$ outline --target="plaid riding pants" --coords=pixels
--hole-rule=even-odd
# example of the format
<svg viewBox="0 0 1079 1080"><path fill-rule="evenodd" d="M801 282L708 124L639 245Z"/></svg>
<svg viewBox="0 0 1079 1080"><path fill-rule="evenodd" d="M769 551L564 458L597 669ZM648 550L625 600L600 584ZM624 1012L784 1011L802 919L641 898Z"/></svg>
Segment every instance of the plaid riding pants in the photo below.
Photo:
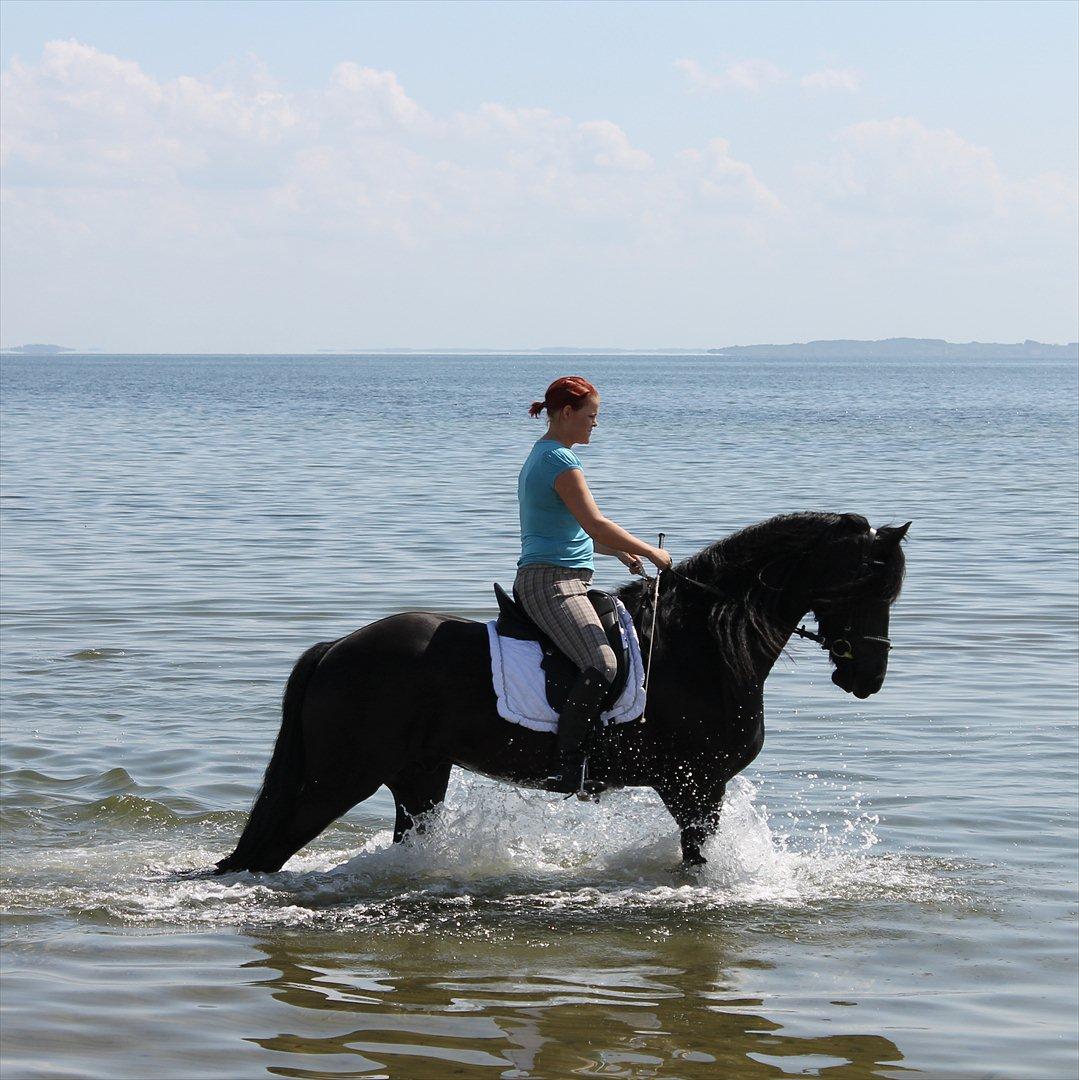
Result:
<svg viewBox="0 0 1079 1080"><path fill-rule="evenodd" d="M588 585L592 577L592 571L587 569L573 569L535 563L519 568L513 589L524 611L582 671L593 668L599 671L609 683L617 675L617 658L606 638L599 617L587 596Z"/></svg>

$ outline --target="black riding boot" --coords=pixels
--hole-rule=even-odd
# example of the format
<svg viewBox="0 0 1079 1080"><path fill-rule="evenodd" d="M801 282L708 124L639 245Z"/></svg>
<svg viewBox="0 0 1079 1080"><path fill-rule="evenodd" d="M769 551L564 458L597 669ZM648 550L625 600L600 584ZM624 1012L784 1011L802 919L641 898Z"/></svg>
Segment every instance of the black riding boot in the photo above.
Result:
<svg viewBox="0 0 1079 1080"><path fill-rule="evenodd" d="M569 692L559 718L557 733L557 767L547 781L547 789L576 795L580 798L595 798L607 787L603 782L587 777L587 751L594 735L598 730L603 700L610 686L597 669L591 668L581 673Z"/></svg>

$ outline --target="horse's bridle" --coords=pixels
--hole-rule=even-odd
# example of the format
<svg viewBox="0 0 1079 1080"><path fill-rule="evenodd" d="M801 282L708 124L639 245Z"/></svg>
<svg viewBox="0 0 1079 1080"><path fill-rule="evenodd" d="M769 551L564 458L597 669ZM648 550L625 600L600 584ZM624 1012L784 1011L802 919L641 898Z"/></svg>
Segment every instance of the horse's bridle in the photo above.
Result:
<svg viewBox="0 0 1079 1080"><path fill-rule="evenodd" d="M819 643L822 649L828 652L831 658L837 660L855 660L853 641L874 643L882 646L887 650L891 650L893 646L889 638L875 635L863 634L853 638L847 637L828 639L825 635L807 630L804 626L796 626L793 632L799 636ZM849 634L851 629L848 625L844 631Z"/></svg>
<svg viewBox="0 0 1079 1080"><path fill-rule="evenodd" d="M801 637L817 642L829 655L835 661L855 659L854 642L869 643L891 650L893 646L889 638L877 635L861 634L855 637L851 636L851 627L848 623L843 632L849 636L832 639L821 633L815 633L802 626L795 627L794 633ZM862 554L857 576L857 581L869 576L870 565L885 565L882 559L871 560L870 556L877 536L877 529L870 528ZM813 610L830 604L825 598L810 602Z"/></svg>
<svg viewBox="0 0 1079 1080"><path fill-rule="evenodd" d="M815 642L835 661L855 659L854 642L872 643L889 650L893 648L890 638L866 634L830 639L824 634L811 631L802 626L796 626L792 633ZM714 586L689 577L672 566L660 573L669 573L680 580L725 599L728 595ZM876 529L871 527L863 553L858 574L859 579L866 576L871 562L875 565L884 565L883 560L870 560L870 554L876 538ZM829 524L805 550L788 573L788 578L831 529ZM764 568L757 574L761 585L770 590L780 591L784 586L773 586L764 581ZM816 601L810 600L810 607L814 609L828 602L822 598ZM844 632L850 635L851 626L847 625Z"/></svg>

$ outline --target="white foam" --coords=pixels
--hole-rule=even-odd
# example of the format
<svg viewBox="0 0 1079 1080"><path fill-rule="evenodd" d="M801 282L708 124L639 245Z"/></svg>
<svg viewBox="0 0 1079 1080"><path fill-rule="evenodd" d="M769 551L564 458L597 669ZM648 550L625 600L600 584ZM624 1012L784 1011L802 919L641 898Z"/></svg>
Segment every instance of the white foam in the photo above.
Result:
<svg viewBox="0 0 1079 1080"><path fill-rule="evenodd" d="M862 902L875 899L942 900L955 892L933 861L895 855L875 855L877 820L860 809L857 793L831 792L833 811L815 819L795 801L773 818L761 802L757 785L742 776L729 785L718 834L705 845L706 867L681 871L678 830L655 793L642 790L609 793L598 805L520 790L466 774L455 774L444 809L429 821L427 832L394 846L389 828L368 835L359 850L311 850L299 853L277 874L236 874L219 877L182 877L180 872L208 867L221 853L206 846L168 849L175 835L156 841L153 851L131 845L48 852L32 880L52 883L47 898L30 881L13 896L14 910L62 906L97 909L124 922L281 925L350 924L418 927L427 919L456 919L466 908L526 919L556 910L588 919L622 919L642 913L701 913L747 905L785 910L831 900ZM66 871L59 892L56 877L62 860Z"/></svg>

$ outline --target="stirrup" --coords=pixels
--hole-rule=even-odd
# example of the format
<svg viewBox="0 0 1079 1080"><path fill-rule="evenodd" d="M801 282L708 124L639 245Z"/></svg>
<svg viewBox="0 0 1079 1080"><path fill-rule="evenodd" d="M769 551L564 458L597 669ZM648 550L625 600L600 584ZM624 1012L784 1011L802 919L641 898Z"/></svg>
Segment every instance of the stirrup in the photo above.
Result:
<svg viewBox="0 0 1079 1080"><path fill-rule="evenodd" d="M583 802L598 802L601 794L607 790L607 785L602 781L590 779L588 775L588 759L587 754L582 761L580 775L578 779L577 790L566 795L563 802L573 797Z"/></svg>
<svg viewBox="0 0 1079 1080"><path fill-rule="evenodd" d="M576 796L580 801L598 801L599 794L608 789L605 782L588 778L588 756L582 756L579 773L575 778L573 774L577 771L575 763L559 762L563 766L559 771L551 773L545 778L545 782L551 786L547 789L564 795L564 801Z"/></svg>

